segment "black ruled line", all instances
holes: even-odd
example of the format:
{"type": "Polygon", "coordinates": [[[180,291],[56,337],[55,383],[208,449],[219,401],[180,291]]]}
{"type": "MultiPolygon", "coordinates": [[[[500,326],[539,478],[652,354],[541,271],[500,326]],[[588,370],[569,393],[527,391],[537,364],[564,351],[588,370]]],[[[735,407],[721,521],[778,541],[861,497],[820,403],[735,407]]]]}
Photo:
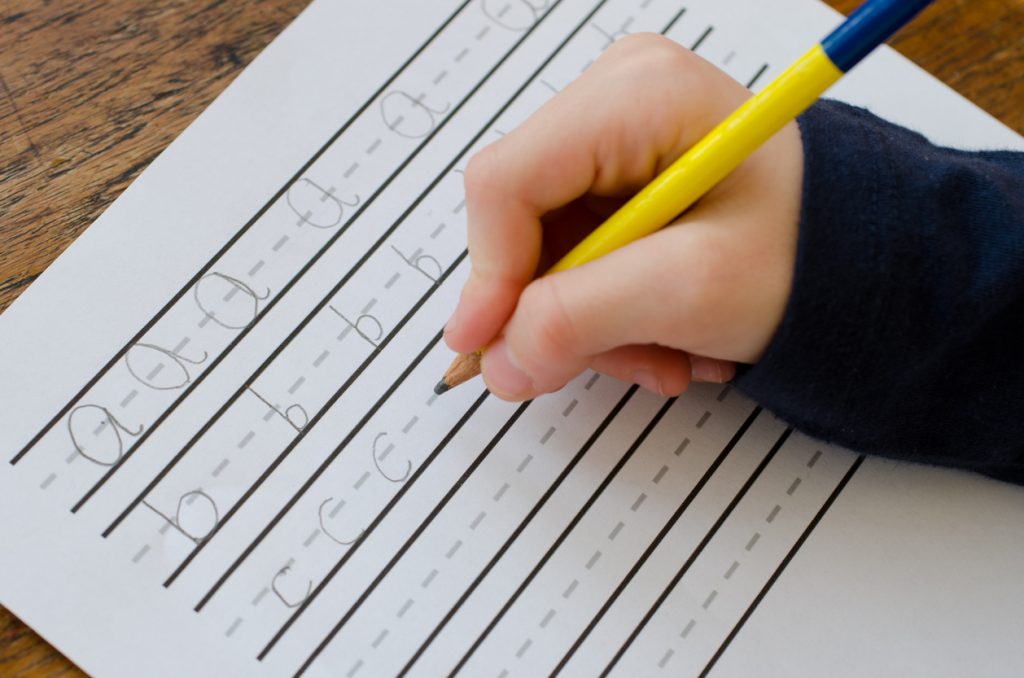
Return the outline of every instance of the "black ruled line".
{"type": "MultiPolygon", "coordinates": [[[[587,500],[576,513],[558,537],[498,612],[487,625],[451,671],[452,675],[458,673],[482,644],[540,572],[607,488],[629,461],[677,400],[672,397],[658,411],[587,500]]],[[[457,604],[453,606],[418,649],[402,670],[400,675],[406,675],[426,649],[444,628],[465,600],[465,595],[457,604]]]]}
{"type": "MultiPolygon", "coordinates": [[[[380,96],[434,41],[469,4],[472,0],[465,0],[429,37],[360,107],[276,193],[254,214],[228,242],[223,245],[197,273],[121,348],[36,435],[10,460],[10,464],[15,465],[95,386],[131,348],[145,336],[166,314],[214,265],[287,191],[350,127],[380,96]]],[[[236,341],[226,346],[225,353],[233,349],[236,341]]]]}
{"type": "MultiPolygon", "coordinates": [[[[457,434],[488,396],[490,392],[484,391],[452,427],[422,463],[353,543],[330,572],[328,578],[345,564],[410,489],[457,434]]],[[[306,484],[278,513],[274,518],[247,547],[204,596],[193,610],[199,613],[228,579],[276,526],[307,490],[313,480],[308,480],[306,484]]],[[[314,475],[317,479],[331,462],[354,438],[355,433],[350,433],[335,449],[314,475]]],[[[326,578],[305,598],[294,614],[296,617],[317,596],[326,584],[326,578]]],[[[360,430],[386,399],[382,399],[372,413],[368,413],[358,426],[360,430]]],[[[285,626],[290,625],[290,620],[285,626]]]]}
{"type": "Polygon", "coordinates": [[[752,89],[757,82],[763,75],[769,67],[767,63],[764,63],[754,75],[751,79],[746,85],[746,89],[752,89]]]}
{"type": "Polygon", "coordinates": [[[861,455],[856,459],[817,513],[808,525],[780,564],[722,643],[699,675],[703,678],[708,674],[778,579],[782,573],[830,508],[864,461],[865,457],[861,455]]]}
{"type": "Polygon", "coordinates": [[[695,52],[704,42],[710,35],[713,32],[714,28],[713,26],[709,26],[695,42],[690,49],[695,52]]]}
{"type": "MultiPolygon", "coordinates": [[[[232,517],[272,474],[308,433],[323,417],[382,352],[463,260],[467,253],[463,252],[430,289],[407,313],[391,332],[335,392],[295,438],[285,448],[272,463],[246,491],[211,531],[184,559],[163,584],[168,588],[232,517]]],[[[443,334],[439,331],[420,352],[357,425],[347,436],[342,446],[337,447],[337,453],[353,438],[422,361],[440,340],[443,334]]],[[[128,508],[104,534],[105,537],[138,503],[128,508]]],[[[138,497],[139,504],[153,487],[143,491],[138,497]]],[[[319,477],[319,472],[306,482],[311,482],[319,477]]],[[[162,478],[152,480],[151,486],[155,486],[162,478]]],[[[329,456],[329,461],[333,461],[336,455],[329,456]]]]}
{"type": "MultiPolygon", "coordinates": [[[[280,292],[232,342],[226,351],[219,355],[106,473],[99,480],[72,509],[72,513],[77,512],[133,454],[138,448],[196,387],[209,375],[248,332],[252,330],[348,229],[376,200],[462,108],[508,59],[562,0],[556,0],[549,11],[533,24],[438,124],[397,168],[353,214],[280,292]]],[[[436,178],[391,226],[381,236],[281,344],[261,365],[257,370],[215,414],[186,445],[186,452],[234,403],[279,354],[329,302],[333,297],[387,240],[408,216],[444,177],[444,173],[436,178]]],[[[486,131],[485,127],[470,145],[486,131]]]]}
{"type": "MultiPolygon", "coordinates": [[[[443,274],[400,320],[386,337],[372,351],[288,444],[272,464],[270,470],[276,469],[283,460],[323,418],[329,410],[385,349],[465,258],[467,253],[465,249],[443,274]]],[[[218,419],[208,421],[192,438],[148,483],[101,534],[106,539],[143,501],[146,497],[176,466],[218,419]]],[[[241,504],[236,504],[225,518],[215,526],[208,537],[201,542],[185,560],[186,565],[208,543],[241,504]]],[[[233,398],[232,403],[254,383],[258,375],[254,375],[246,381],[233,398]]],[[[278,347],[261,368],[265,368],[286,347],[287,342],[278,347]]],[[[165,585],[169,585],[180,573],[180,566],[165,585]]],[[[247,499],[255,488],[250,488],[242,499],[247,499]]],[[[416,365],[423,358],[422,353],[410,368],[416,365]]],[[[265,472],[257,483],[261,484],[268,474],[265,472]]]]}
{"type": "Polygon", "coordinates": [[[553,670],[551,675],[556,675],[561,672],[575,653],[601,620],[678,521],[741,439],[762,411],[761,407],[755,407],[751,413],[718,455],[663,527],[648,546],[566,653],[553,670]]]}
{"type": "MultiPolygon", "coordinates": [[[[599,8],[609,0],[602,0],[546,59],[534,72],[493,115],[481,128],[476,134],[438,175],[412,206],[399,218],[399,222],[407,218],[415,208],[458,163],[484,135],[488,130],[527,88],[576,33],[580,30],[599,8]]],[[[199,611],[224,583],[227,579],[248,556],[256,546],[251,545],[219,580],[200,602],[195,609],[199,611]]],[[[297,495],[284,509],[286,511],[298,499],[297,495]]],[[[260,542],[270,530],[265,530],[259,538],[260,542]]],[[[316,471],[315,477],[319,477],[323,469],[316,471]]],[[[283,511],[278,516],[277,520],[283,515],[283,511]]],[[[306,485],[301,491],[305,491],[306,485]]]]}
{"type": "MultiPolygon", "coordinates": [[[[439,502],[431,510],[417,528],[407,539],[396,553],[342,618],[314,650],[295,675],[300,676],[310,665],[352,615],[386,576],[412,545],[442,511],[457,492],[489,455],[533,401],[528,401],[520,405],[459,478],[448,490],[439,502]]],[[[298,616],[295,613],[260,653],[257,658],[261,661],[280,639],[288,628],[298,616]]],[[[326,578],[321,584],[321,590],[330,578],[326,578]]],[[[331,576],[336,573],[338,568],[334,568],[331,576]]]]}
{"type": "MultiPolygon", "coordinates": [[[[639,387],[633,384],[602,420],[572,458],[520,522],[487,564],[461,596],[453,609],[457,609],[469,597],[516,540],[533,520],[586,454],[603,434],[637,391],[639,387]]],[[[399,553],[395,555],[382,572],[349,609],[302,665],[296,676],[303,673],[359,609],[412,544],[414,540],[410,539],[399,553]]],[[[425,530],[425,524],[417,530],[416,537],[425,530]]],[[[451,490],[458,490],[465,481],[456,484],[451,490]]]]}
{"type": "Polygon", "coordinates": [[[608,676],[670,595],[723,525],[793,432],[792,428],[787,428],[778,439],[732,499],[700,542],[669,582],[641,620],[629,635],[603,670],[600,676],[608,676]]]}

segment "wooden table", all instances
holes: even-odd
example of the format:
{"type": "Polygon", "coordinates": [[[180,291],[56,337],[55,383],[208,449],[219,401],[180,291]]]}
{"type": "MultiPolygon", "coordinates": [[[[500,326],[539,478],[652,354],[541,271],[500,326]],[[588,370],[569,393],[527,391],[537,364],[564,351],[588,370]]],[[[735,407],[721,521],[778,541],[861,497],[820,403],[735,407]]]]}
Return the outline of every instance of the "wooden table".
{"type": "MultiPolygon", "coordinates": [[[[219,3],[190,0],[52,0],[6,0],[0,14],[0,246],[0,313],[5,309],[214,98],[306,4],[308,0],[227,0],[219,3]]],[[[939,0],[893,43],[898,50],[1017,131],[1024,134],[1024,0],[939,0]]],[[[0,676],[79,676],[81,672],[6,610],[0,607],[0,676]]],[[[860,0],[828,0],[834,7],[849,13],[860,0]]]]}

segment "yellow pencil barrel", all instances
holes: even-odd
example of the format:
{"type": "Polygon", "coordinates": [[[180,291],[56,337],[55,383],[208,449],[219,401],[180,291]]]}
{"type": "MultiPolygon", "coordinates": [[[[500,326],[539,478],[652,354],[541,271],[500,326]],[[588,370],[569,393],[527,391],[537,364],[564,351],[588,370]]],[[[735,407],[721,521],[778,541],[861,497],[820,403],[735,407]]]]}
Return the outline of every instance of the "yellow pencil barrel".
{"type": "Polygon", "coordinates": [[[737,167],[759,147],[807,108],[844,74],[833,64],[819,43],[759,93],[750,99],[677,160],[551,268],[550,273],[584,264],[662,228],[687,209],[737,167]]]}

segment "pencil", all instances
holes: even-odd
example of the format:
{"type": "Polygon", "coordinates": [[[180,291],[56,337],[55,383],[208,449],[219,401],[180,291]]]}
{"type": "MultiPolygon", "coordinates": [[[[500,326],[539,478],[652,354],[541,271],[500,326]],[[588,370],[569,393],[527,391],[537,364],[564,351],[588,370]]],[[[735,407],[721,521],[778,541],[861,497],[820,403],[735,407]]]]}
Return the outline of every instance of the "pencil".
{"type": "MultiPolygon", "coordinates": [[[[770,138],[814,103],[823,93],[866,56],[920,12],[932,0],[867,0],[829,35],[800,58],[760,92],[748,100],[639,192],[553,266],[547,273],[557,272],[585,264],[664,227],[722,180],[770,138]]],[[[478,375],[482,356],[482,350],[458,356],[435,387],[435,393],[440,394],[478,375]]]]}

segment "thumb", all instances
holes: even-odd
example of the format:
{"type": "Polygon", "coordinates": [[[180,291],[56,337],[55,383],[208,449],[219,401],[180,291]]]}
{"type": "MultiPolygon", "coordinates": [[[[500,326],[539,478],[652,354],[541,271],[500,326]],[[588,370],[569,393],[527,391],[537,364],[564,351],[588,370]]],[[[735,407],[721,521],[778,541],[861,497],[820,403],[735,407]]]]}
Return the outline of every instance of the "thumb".
{"type": "Polygon", "coordinates": [[[482,363],[483,375],[491,391],[504,398],[519,400],[554,391],[619,347],[656,344],[686,350],[691,339],[706,345],[707,323],[687,320],[702,317],[702,305],[713,302],[713,297],[693,288],[704,285],[707,254],[701,255],[699,245],[685,228],[670,228],[635,242],[588,264],[539,278],[527,286],[501,336],[486,349],[482,363]],[[689,330],[690,326],[699,333],[699,337],[689,330]]]}

